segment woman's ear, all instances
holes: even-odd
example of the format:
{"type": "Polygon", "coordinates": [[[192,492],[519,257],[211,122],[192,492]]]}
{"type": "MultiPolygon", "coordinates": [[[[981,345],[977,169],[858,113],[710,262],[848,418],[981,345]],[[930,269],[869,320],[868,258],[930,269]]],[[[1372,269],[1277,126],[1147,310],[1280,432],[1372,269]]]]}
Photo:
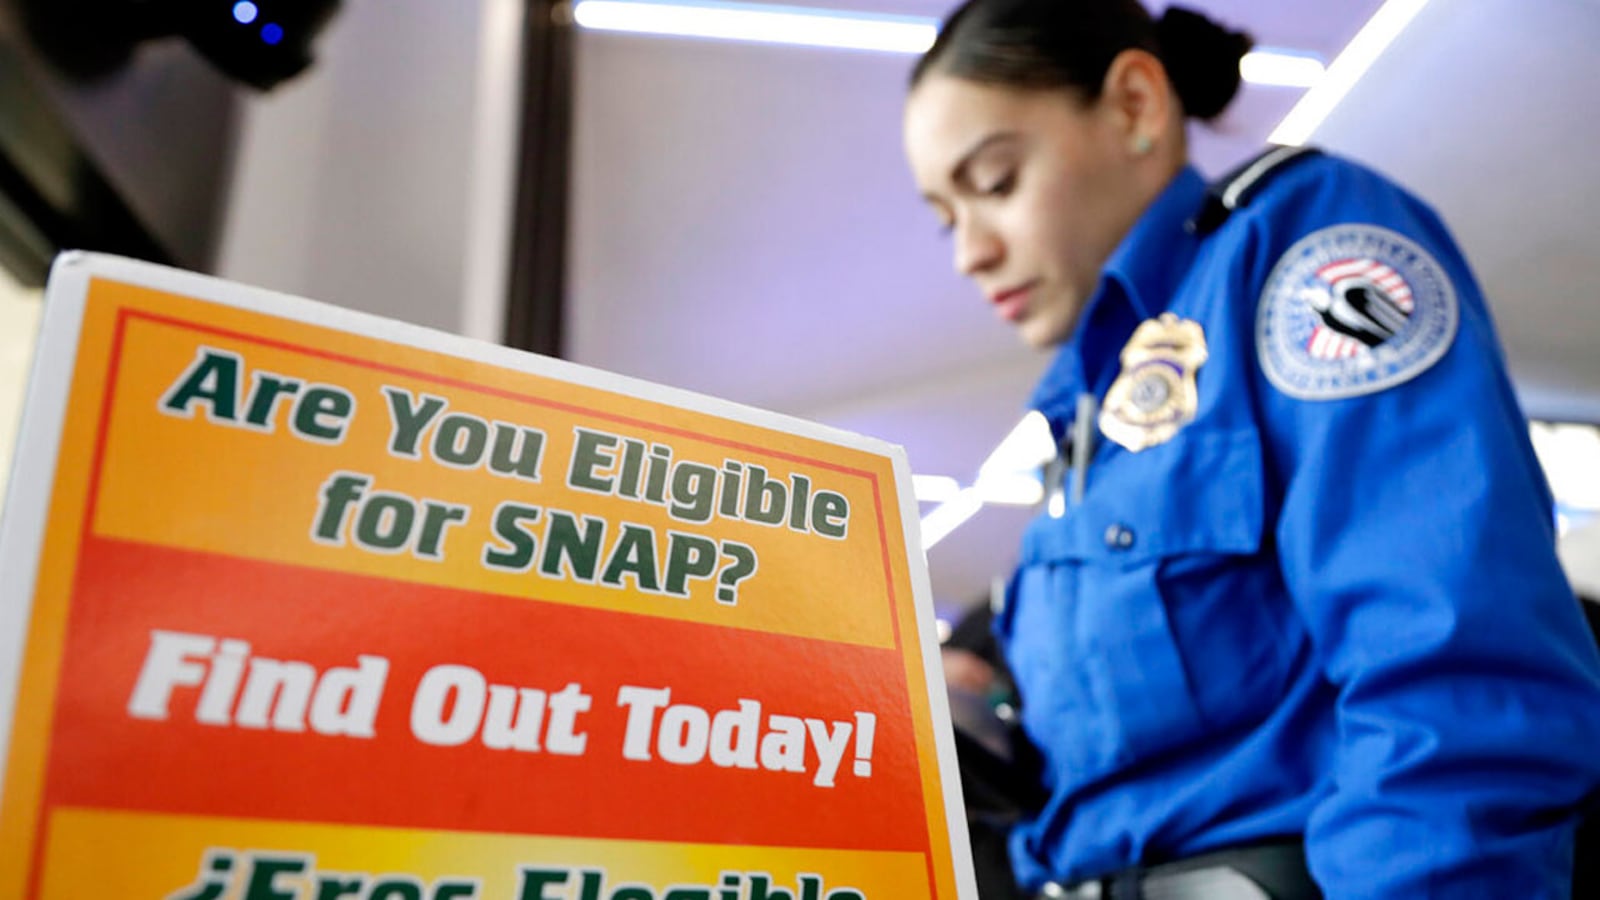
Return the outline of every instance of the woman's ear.
{"type": "Polygon", "coordinates": [[[1167,140],[1176,109],[1175,100],[1163,65],[1154,55],[1142,49],[1130,48],[1119,53],[1108,68],[1102,87],[1100,103],[1132,155],[1144,157],[1167,140]]]}

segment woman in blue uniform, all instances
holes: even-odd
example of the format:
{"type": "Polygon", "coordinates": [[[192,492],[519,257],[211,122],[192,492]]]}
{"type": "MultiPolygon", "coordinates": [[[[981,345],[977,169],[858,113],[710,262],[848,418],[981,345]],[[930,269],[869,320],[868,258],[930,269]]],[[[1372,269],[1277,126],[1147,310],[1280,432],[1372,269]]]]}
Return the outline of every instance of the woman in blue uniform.
{"type": "Polygon", "coordinates": [[[973,0],[957,10],[915,70],[903,120],[909,163],[922,194],[950,234],[955,263],[1027,344],[1056,354],[1032,400],[1083,469],[1065,479],[1064,512],[1031,525],[996,628],[1022,697],[1021,731],[1038,755],[1043,800],[1008,835],[1010,863],[1024,896],[1298,897],[1373,898],[1565,898],[1570,895],[1575,822],[1600,785],[1600,658],[1555,558],[1551,501],[1508,378],[1485,302],[1453,240],[1433,211],[1380,175],[1336,157],[1279,147],[1212,188],[1186,162],[1184,119],[1215,117],[1234,94],[1247,38],[1177,9],[1156,21],[1133,0],[973,0]]]}

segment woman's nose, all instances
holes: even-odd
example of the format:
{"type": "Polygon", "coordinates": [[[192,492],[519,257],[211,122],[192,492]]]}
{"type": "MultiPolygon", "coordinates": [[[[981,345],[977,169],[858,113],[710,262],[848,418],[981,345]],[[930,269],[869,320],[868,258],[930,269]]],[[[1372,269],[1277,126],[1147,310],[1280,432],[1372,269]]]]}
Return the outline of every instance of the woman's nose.
{"type": "Polygon", "coordinates": [[[981,223],[968,221],[956,225],[954,240],[954,267],[959,274],[970,277],[994,265],[1001,257],[1002,245],[994,231],[981,223]]]}

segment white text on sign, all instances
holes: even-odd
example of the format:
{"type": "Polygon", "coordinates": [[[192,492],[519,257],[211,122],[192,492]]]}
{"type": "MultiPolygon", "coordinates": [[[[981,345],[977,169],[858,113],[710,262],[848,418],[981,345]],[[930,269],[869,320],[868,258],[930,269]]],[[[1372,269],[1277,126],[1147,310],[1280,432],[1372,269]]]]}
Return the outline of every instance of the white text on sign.
{"type": "MultiPolygon", "coordinates": [[[[357,654],[354,664],[319,669],[310,662],[261,656],[243,639],[152,629],[148,648],[125,709],[131,718],[161,723],[183,713],[201,725],[312,734],[336,738],[373,739],[379,736],[379,714],[391,662],[381,655],[357,654]]],[[[807,775],[816,788],[833,788],[848,756],[853,762],[846,772],[860,779],[871,778],[877,715],[857,710],[846,720],[765,711],[761,701],[739,697],[725,709],[673,701],[670,686],[620,685],[613,706],[625,714],[620,756],[630,761],[688,766],[701,765],[807,775]]],[[[430,746],[449,747],[478,744],[490,750],[580,756],[591,750],[585,721],[590,715],[617,714],[595,709],[592,696],[576,681],[557,688],[493,683],[473,666],[448,663],[429,667],[413,690],[408,723],[411,738],[430,746]]]]}

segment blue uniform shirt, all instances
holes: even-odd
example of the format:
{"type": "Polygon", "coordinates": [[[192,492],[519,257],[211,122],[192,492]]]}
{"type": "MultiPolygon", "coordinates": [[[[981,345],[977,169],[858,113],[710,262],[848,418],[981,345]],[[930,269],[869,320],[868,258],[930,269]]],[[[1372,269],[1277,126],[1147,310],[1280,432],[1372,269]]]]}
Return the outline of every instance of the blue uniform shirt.
{"type": "Polygon", "coordinates": [[[1118,357],[1139,323],[1167,312],[1200,325],[1210,357],[1197,368],[1194,417],[1167,440],[1134,453],[1098,434],[1080,503],[1031,524],[996,628],[1021,692],[1023,732],[1041,753],[1047,803],[1010,836],[1018,882],[1030,888],[1272,836],[1304,835],[1311,871],[1329,897],[1568,898],[1575,806],[1600,785],[1600,659],[1555,557],[1552,506],[1481,295],[1446,229],[1428,208],[1380,176],[1339,158],[1310,155],[1273,174],[1254,198],[1209,235],[1186,226],[1205,201],[1206,187],[1193,169],[1181,171],[1114,253],[1074,335],[1051,366],[1033,398],[1060,437],[1067,432],[1080,392],[1103,397],[1124,366],[1118,357]]]}

